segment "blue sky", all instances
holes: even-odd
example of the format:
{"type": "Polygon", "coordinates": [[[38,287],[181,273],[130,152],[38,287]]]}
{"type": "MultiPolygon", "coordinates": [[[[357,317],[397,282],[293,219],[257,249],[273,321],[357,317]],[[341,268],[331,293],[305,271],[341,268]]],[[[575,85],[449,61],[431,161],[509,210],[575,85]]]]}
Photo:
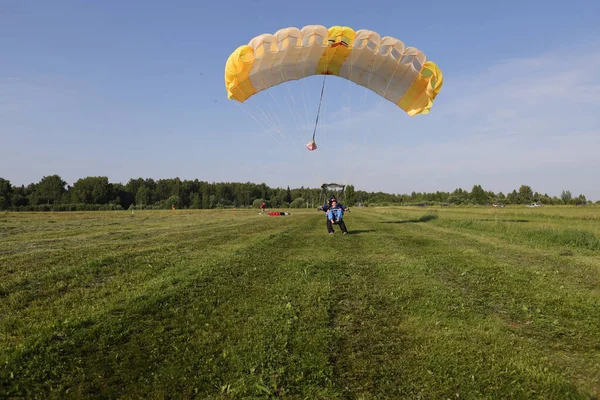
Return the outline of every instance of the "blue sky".
{"type": "Polygon", "coordinates": [[[324,182],[353,183],[357,189],[395,193],[463,189],[479,184],[487,190],[509,192],[525,184],[542,193],[559,196],[564,189],[600,201],[600,1],[523,1],[335,2],[278,2],[257,0],[216,2],[194,1],[155,2],[151,1],[44,1],[32,2],[0,0],[0,176],[17,186],[39,181],[43,176],[58,174],[70,184],[85,176],[108,176],[109,181],[126,183],[130,178],[172,178],[265,183],[271,186],[318,187],[324,182]],[[317,139],[318,149],[310,153],[304,146],[311,139],[322,77],[314,77],[281,85],[268,92],[261,92],[243,104],[227,100],[223,77],[224,63],[231,52],[257,35],[292,26],[314,25],[347,25],[355,29],[370,29],[399,39],[421,50],[443,70],[445,82],[430,114],[412,117],[361,87],[335,77],[328,78],[317,139]],[[272,124],[257,124],[256,117],[271,118],[272,124]]]}

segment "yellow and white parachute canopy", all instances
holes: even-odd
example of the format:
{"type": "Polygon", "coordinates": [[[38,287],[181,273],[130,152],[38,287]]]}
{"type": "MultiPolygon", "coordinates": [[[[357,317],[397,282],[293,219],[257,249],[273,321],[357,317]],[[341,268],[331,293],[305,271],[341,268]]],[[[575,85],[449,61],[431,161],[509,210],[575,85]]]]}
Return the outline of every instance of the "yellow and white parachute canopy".
{"type": "Polygon", "coordinates": [[[282,29],[273,34],[262,34],[250,40],[249,44],[238,47],[228,58],[225,68],[225,81],[228,98],[242,102],[257,93],[286,81],[297,80],[313,75],[335,75],[367,88],[400,107],[410,116],[429,113],[435,98],[440,91],[443,83],[443,74],[435,63],[427,60],[423,52],[413,47],[406,47],[402,41],[388,36],[382,38],[378,33],[370,30],[354,30],[348,27],[334,26],[328,29],[319,25],[312,25],[299,29],[292,27],[282,29]]]}

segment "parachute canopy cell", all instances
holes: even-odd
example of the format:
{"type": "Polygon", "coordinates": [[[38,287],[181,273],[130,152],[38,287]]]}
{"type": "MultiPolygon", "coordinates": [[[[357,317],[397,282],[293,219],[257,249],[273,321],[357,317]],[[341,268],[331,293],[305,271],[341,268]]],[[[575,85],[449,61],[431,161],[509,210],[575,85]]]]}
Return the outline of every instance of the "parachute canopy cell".
{"type": "Polygon", "coordinates": [[[246,45],[238,47],[228,58],[225,68],[225,81],[228,98],[243,102],[255,94],[287,81],[297,80],[314,75],[333,75],[349,80],[374,92],[401,108],[409,115],[427,114],[433,105],[433,101],[440,91],[443,83],[443,74],[435,63],[427,60],[423,52],[413,47],[406,47],[401,40],[388,36],[382,38],[377,32],[363,29],[356,31],[349,27],[341,26],[326,27],[318,25],[310,25],[299,29],[292,27],[282,29],[273,34],[263,34],[255,37],[246,45]]]}

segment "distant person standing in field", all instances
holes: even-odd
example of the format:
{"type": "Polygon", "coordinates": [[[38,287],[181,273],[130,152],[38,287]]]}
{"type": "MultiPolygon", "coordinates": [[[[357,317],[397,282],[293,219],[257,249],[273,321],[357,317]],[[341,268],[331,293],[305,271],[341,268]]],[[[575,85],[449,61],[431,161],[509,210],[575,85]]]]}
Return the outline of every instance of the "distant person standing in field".
{"type": "Polygon", "coordinates": [[[264,213],[265,213],[267,209],[266,208],[266,204],[267,206],[266,202],[262,202],[259,207],[261,211],[260,214],[260,215],[264,215],[264,213]]]}

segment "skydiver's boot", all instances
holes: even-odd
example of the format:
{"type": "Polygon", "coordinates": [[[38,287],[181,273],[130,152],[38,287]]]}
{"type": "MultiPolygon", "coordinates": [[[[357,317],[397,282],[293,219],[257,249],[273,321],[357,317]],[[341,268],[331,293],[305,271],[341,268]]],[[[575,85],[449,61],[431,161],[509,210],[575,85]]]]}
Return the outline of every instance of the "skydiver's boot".
{"type": "Polygon", "coordinates": [[[340,221],[339,224],[340,229],[342,230],[343,234],[348,234],[348,232],[345,224],[344,221],[340,221]]]}
{"type": "Polygon", "coordinates": [[[334,230],[331,222],[328,218],[327,221],[327,229],[329,234],[334,234],[334,230]]]}

